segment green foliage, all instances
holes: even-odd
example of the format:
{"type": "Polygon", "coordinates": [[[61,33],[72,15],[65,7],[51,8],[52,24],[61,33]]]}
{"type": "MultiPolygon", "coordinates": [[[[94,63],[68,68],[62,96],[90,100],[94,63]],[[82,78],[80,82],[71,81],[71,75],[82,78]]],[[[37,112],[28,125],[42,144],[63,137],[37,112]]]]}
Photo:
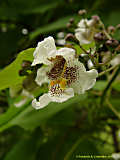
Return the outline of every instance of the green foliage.
{"type": "Polygon", "coordinates": [[[19,76],[19,72],[21,68],[21,63],[22,65],[23,60],[27,60],[32,61],[33,59],[33,53],[34,49],[27,49],[29,50],[22,51],[18,56],[15,61],[8,66],[3,70],[0,73],[0,89],[4,89],[10,87],[10,86],[18,84],[22,82],[23,79],[24,78],[19,76]]]}
{"type": "MultiPolygon", "coordinates": [[[[95,42],[91,42],[90,44],[83,44],[82,46],[84,49],[89,51],[90,48],[93,48],[93,50],[95,46],[95,42]]],[[[76,49],[78,54],[82,54],[83,52],[83,50],[78,46],[80,45],[74,45],[75,50],[76,49]]]]}
{"type": "Polygon", "coordinates": [[[9,110],[4,115],[0,117],[0,127],[1,125],[0,131],[3,131],[5,129],[15,125],[18,125],[28,130],[29,129],[33,129],[37,127],[41,124],[43,123],[50,117],[64,109],[73,105],[76,103],[80,103],[79,102],[84,100],[87,97],[84,95],[80,97],[78,97],[72,98],[72,99],[68,101],[61,104],[52,103],[48,105],[48,106],[41,110],[36,111],[31,105],[25,106],[24,106],[21,108],[17,108],[13,106],[11,106],[9,110]]]}
{"type": "MultiPolygon", "coordinates": [[[[89,12],[85,18],[98,14],[104,22],[106,29],[108,25],[116,26],[119,22],[120,11],[119,10],[119,0],[115,1],[114,5],[108,0],[104,1],[92,0],[63,0],[65,1],[57,0],[11,0],[1,0],[0,3],[0,160],[39,160],[43,159],[48,160],[73,160],[78,159],[77,154],[82,156],[87,155],[110,155],[115,152],[120,152],[120,139],[119,135],[120,129],[120,81],[119,74],[116,76],[112,83],[109,83],[113,74],[117,68],[115,68],[107,72],[110,66],[110,63],[105,66],[101,65],[96,67],[99,72],[106,71],[106,73],[102,76],[97,78],[96,83],[93,88],[86,93],[75,96],[69,100],[63,103],[51,103],[43,109],[37,110],[34,109],[31,104],[32,99],[28,98],[24,104],[20,107],[15,106],[16,102],[23,100],[24,95],[20,95],[24,89],[28,91],[37,98],[48,91],[47,85],[46,84],[41,87],[36,86],[35,81],[25,80],[29,77],[19,75],[19,72],[22,68],[21,64],[24,60],[33,61],[33,55],[34,49],[39,41],[43,40],[44,37],[50,36],[57,37],[58,32],[70,33],[74,33],[74,30],[82,17],[77,14],[78,10],[85,8],[89,12]],[[74,18],[75,22],[71,28],[67,28],[66,25],[69,21],[70,18],[74,18]],[[11,95],[10,90],[11,88],[15,90],[15,96],[11,95]],[[34,84],[32,87],[31,83],[34,84]]],[[[81,45],[86,50],[95,50],[96,46],[96,42],[91,42],[93,43],[81,45]]],[[[73,43],[73,46],[76,50],[78,55],[82,54],[83,52],[79,45],[73,43]]],[[[102,62],[103,54],[99,51],[95,56],[95,60],[102,62]]],[[[120,28],[112,36],[120,42],[120,28]]],[[[87,61],[89,57],[85,57],[83,60],[88,71],[87,61]]],[[[108,49],[103,45],[105,50],[108,49]]],[[[36,66],[41,68],[41,65],[36,66]]]]}
{"type": "Polygon", "coordinates": [[[37,29],[37,30],[33,32],[29,35],[30,37],[29,36],[30,40],[31,40],[35,38],[41,34],[50,32],[55,30],[59,30],[60,29],[65,28],[66,25],[68,21],[71,17],[71,16],[63,18],[62,18],[58,20],[57,21],[42,27],[37,29]]]}

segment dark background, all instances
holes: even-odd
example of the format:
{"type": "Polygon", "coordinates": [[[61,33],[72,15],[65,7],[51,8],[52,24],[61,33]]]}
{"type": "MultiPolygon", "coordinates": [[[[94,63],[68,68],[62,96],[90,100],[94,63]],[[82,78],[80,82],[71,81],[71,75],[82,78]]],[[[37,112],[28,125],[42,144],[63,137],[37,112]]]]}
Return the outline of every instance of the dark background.
{"type": "Polygon", "coordinates": [[[85,8],[88,12],[89,16],[96,14],[98,14],[106,25],[110,24],[115,25],[119,23],[120,10],[119,9],[120,5],[120,1],[118,0],[0,0],[0,68],[2,68],[9,64],[16,56],[16,54],[20,51],[29,47],[35,47],[38,41],[43,39],[45,36],[52,35],[55,37],[57,32],[62,30],[66,25],[70,17],[76,17],[78,10],[81,9],[85,8]],[[23,34],[23,29],[27,29],[28,33],[29,34],[23,34]]]}

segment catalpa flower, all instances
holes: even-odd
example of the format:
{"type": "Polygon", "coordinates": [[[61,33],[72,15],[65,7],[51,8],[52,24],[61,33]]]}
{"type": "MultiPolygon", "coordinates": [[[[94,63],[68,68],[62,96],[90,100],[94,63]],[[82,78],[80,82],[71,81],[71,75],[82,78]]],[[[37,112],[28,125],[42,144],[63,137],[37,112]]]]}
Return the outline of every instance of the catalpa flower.
{"type": "Polygon", "coordinates": [[[48,83],[48,87],[49,89],[48,93],[46,93],[39,97],[39,101],[38,102],[35,98],[32,102],[33,107],[37,109],[43,108],[51,102],[58,102],[60,103],[65,101],[72,97],[76,94],[82,94],[87,90],[88,90],[93,87],[96,81],[96,77],[98,76],[98,72],[94,69],[87,71],[82,63],[78,61],[78,60],[75,56],[75,50],[71,48],[67,48],[65,47],[57,50],[56,48],[54,39],[51,37],[49,37],[44,39],[44,41],[38,43],[38,45],[34,53],[34,60],[32,64],[33,65],[35,65],[41,63],[46,64],[40,68],[37,72],[37,76],[35,80],[37,84],[41,86],[44,83],[48,83]]]}
{"type": "Polygon", "coordinates": [[[78,23],[78,27],[79,28],[75,29],[75,37],[79,40],[80,44],[88,44],[92,42],[93,40],[94,35],[96,32],[95,31],[96,23],[95,19],[89,19],[91,20],[83,19],[78,23]]]}

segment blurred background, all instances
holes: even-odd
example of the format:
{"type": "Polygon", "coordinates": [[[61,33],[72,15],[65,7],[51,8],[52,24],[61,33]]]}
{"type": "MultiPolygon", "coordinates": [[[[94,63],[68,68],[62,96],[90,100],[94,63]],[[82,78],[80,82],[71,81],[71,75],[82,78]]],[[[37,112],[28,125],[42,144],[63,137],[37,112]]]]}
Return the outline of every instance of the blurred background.
{"type": "Polygon", "coordinates": [[[35,47],[38,41],[42,40],[45,36],[51,35],[55,37],[53,38],[56,38],[56,34],[57,32],[65,30],[66,25],[70,18],[73,17],[77,18],[77,14],[79,9],[83,9],[84,8],[88,11],[89,15],[91,15],[98,14],[106,25],[110,24],[115,25],[119,23],[119,19],[120,13],[119,8],[120,4],[119,0],[63,0],[50,0],[52,1],[46,0],[1,0],[0,3],[0,59],[0,68],[3,68],[13,60],[18,52],[26,48],[31,47],[35,47]]]}
{"type": "MultiPolygon", "coordinates": [[[[15,59],[18,53],[24,49],[32,47],[32,48],[36,47],[37,43],[42,40],[46,37],[50,35],[57,39],[57,33],[62,31],[65,32],[66,30],[66,25],[71,17],[72,18],[79,19],[78,12],[81,9],[86,9],[89,16],[98,14],[106,26],[111,25],[115,26],[120,23],[120,0],[0,0],[0,70],[1,70],[15,59]]],[[[78,128],[83,130],[79,133],[77,129],[72,129],[72,127],[65,127],[64,122],[65,117],[67,116],[68,120],[66,123],[67,126],[72,126],[75,118],[71,111],[73,110],[71,108],[70,110],[66,110],[58,115],[47,122],[48,126],[47,128],[41,125],[41,128],[39,127],[33,131],[24,131],[22,128],[16,127],[11,128],[1,133],[0,134],[0,160],[33,160],[37,159],[38,160],[41,158],[47,160],[63,160],[63,157],[69,157],[69,152],[73,152],[66,149],[68,149],[73,147],[72,143],[78,139],[82,135],[88,131],[89,135],[94,129],[99,131],[99,127],[97,128],[91,127],[92,131],[88,130],[84,130],[84,127],[80,126],[78,128]],[[55,138],[48,141],[48,137],[52,135],[55,138]],[[51,121],[56,122],[57,118],[58,122],[51,126],[51,121]],[[62,118],[62,122],[59,127],[59,120],[61,123],[62,118]],[[41,142],[41,138],[45,143],[41,142]],[[66,150],[68,153],[66,156],[66,150]],[[44,132],[45,135],[43,135],[43,130],[44,132]]],[[[87,140],[84,136],[80,143],[82,147],[81,154],[86,152],[97,154],[110,154],[114,152],[119,151],[117,147],[115,149],[114,145],[118,145],[115,138],[115,133],[116,127],[113,126],[112,129],[113,135],[108,136],[111,131],[110,127],[106,126],[101,131],[97,137],[95,132],[93,137],[87,140]],[[108,143],[106,141],[107,137],[109,137],[108,143]],[[114,144],[112,143],[114,138],[114,144]],[[106,144],[103,148],[101,147],[106,144]],[[99,145],[96,147],[97,143],[99,145]]],[[[80,121],[84,121],[85,114],[87,113],[83,111],[80,121]]],[[[7,106],[7,102],[2,102],[2,106],[7,106]]],[[[75,152],[79,154],[79,149],[75,152]]],[[[85,121],[85,126],[87,126],[87,122],[85,121]]],[[[77,114],[80,113],[76,109],[77,114]]],[[[97,122],[95,125],[97,126],[97,122]]]]}

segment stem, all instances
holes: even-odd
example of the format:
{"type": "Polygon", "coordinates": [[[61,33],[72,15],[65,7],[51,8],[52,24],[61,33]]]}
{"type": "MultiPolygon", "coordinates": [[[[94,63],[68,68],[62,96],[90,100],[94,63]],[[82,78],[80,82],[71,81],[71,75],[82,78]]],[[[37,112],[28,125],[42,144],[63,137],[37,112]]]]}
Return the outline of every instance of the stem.
{"type": "Polygon", "coordinates": [[[90,47],[90,52],[87,52],[79,43],[80,48],[87,54],[94,65],[96,65],[94,61],[94,58],[91,54],[91,49],[90,47]]]}
{"type": "Polygon", "coordinates": [[[87,52],[79,43],[80,48],[87,54],[89,54],[89,52],[87,52]]]}
{"type": "Polygon", "coordinates": [[[103,29],[104,34],[105,34],[108,39],[112,39],[110,35],[108,34],[102,21],[100,20],[99,22],[103,29]]]}
{"type": "Polygon", "coordinates": [[[113,54],[110,59],[109,59],[105,62],[103,63],[99,63],[98,66],[100,66],[107,65],[115,56],[115,54],[113,54]]]}
{"type": "Polygon", "coordinates": [[[120,119],[120,115],[117,111],[109,101],[110,100],[106,99],[106,103],[108,106],[119,119],[120,119]]]}
{"type": "Polygon", "coordinates": [[[115,151],[116,152],[118,152],[116,153],[120,152],[119,143],[118,141],[116,131],[117,133],[117,128],[114,124],[112,127],[111,125],[112,133],[113,140],[115,151]]]}
{"type": "Polygon", "coordinates": [[[118,66],[118,65],[114,66],[111,66],[113,67],[109,68],[106,70],[100,73],[99,73],[98,77],[99,77],[112,70],[118,66]]]}
{"type": "Polygon", "coordinates": [[[101,99],[101,106],[103,103],[108,90],[109,89],[116,78],[120,71],[120,66],[118,67],[117,67],[115,72],[112,76],[106,87],[103,92],[101,99]]]}
{"type": "Polygon", "coordinates": [[[70,157],[71,155],[77,147],[81,141],[82,140],[80,136],[80,139],[76,141],[76,142],[72,147],[70,151],[68,152],[64,158],[64,160],[70,160],[70,157]]]}

